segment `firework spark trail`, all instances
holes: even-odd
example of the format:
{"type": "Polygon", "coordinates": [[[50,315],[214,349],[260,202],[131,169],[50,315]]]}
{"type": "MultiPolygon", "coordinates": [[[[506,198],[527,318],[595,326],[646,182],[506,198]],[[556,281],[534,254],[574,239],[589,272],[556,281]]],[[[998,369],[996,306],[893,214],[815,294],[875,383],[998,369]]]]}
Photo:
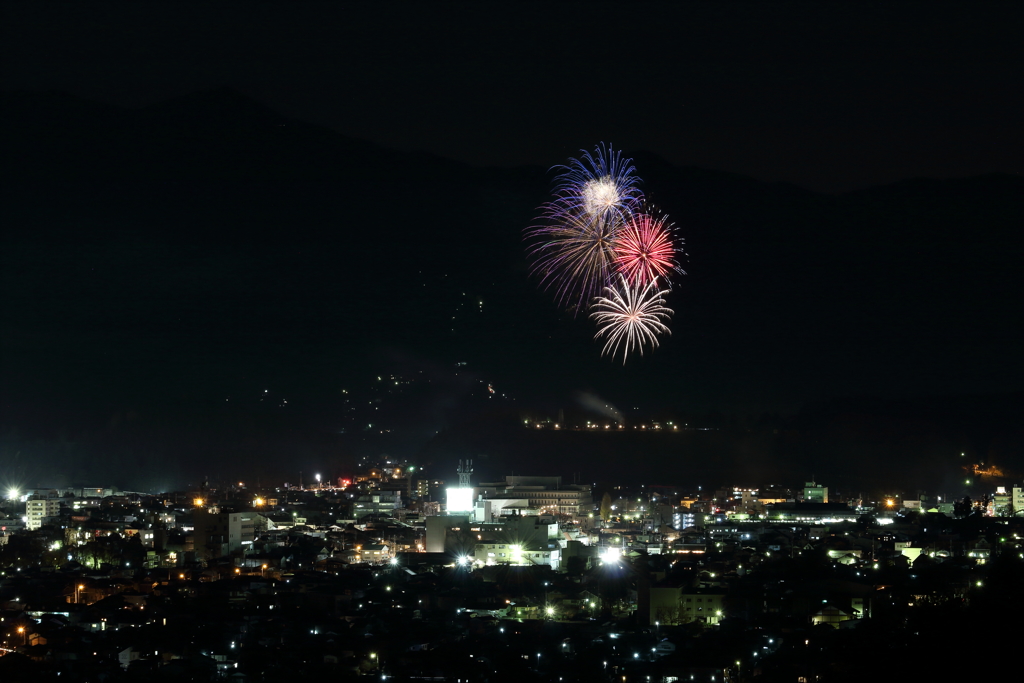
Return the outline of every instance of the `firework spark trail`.
{"type": "Polygon", "coordinates": [[[605,336],[606,340],[602,355],[610,353],[614,356],[621,350],[623,354],[623,365],[633,349],[643,355],[643,346],[649,342],[654,348],[659,345],[657,335],[661,333],[671,333],[666,324],[673,312],[665,304],[664,295],[667,290],[658,290],[656,279],[642,287],[631,285],[621,274],[617,287],[606,287],[607,296],[596,298],[591,316],[595,319],[599,327],[595,340],[605,336]]]}
{"type": "Polygon", "coordinates": [[[665,277],[671,271],[679,271],[675,258],[676,251],[671,234],[671,225],[662,217],[646,213],[633,215],[617,233],[615,247],[615,261],[618,272],[633,286],[644,286],[660,277],[665,277]]]}

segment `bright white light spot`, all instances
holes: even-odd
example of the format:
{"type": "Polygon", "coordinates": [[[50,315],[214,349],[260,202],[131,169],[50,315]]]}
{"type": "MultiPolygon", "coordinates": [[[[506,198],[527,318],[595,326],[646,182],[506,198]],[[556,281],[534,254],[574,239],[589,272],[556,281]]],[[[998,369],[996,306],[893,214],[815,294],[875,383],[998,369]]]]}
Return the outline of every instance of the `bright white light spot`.
{"type": "Polygon", "coordinates": [[[597,215],[613,207],[621,201],[621,197],[618,187],[609,175],[604,177],[587,181],[582,188],[582,193],[585,211],[592,216],[597,215]]]}

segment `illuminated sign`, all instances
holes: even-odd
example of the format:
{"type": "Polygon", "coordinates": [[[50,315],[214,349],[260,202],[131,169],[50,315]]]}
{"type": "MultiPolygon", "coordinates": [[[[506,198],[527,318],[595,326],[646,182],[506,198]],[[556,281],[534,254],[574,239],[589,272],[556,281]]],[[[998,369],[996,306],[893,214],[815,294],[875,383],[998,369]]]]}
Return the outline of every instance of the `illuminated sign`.
{"type": "Polygon", "coordinates": [[[447,488],[447,510],[448,514],[457,513],[473,512],[473,488],[447,488]]]}

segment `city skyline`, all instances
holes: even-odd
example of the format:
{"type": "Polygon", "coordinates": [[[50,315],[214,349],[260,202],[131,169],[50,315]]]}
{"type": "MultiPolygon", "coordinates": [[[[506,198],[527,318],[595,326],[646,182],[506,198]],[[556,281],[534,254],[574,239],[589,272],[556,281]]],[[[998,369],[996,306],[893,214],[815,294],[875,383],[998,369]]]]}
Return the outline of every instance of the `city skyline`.
{"type": "Polygon", "coordinates": [[[791,683],[1007,677],[1020,667],[1000,646],[1024,606],[1024,237],[1023,2],[902,2],[196,3],[5,3],[0,16],[0,681],[292,683],[297,680],[496,683],[791,683]]]}

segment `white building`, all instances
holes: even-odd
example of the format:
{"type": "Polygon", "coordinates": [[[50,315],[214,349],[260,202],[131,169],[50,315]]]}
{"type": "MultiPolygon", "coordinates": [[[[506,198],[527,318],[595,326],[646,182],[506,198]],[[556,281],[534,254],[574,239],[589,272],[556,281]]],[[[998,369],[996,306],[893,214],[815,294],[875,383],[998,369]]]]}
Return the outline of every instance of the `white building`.
{"type": "Polygon", "coordinates": [[[45,523],[49,522],[51,518],[59,517],[60,507],[60,501],[52,498],[44,499],[31,499],[26,502],[26,528],[29,530],[38,530],[45,523]]]}
{"type": "Polygon", "coordinates": [[[563,484],[559,476],[526,476],[514,475],[507,476],[503,482],[481,483],[477,490],[484,500],[491,500],[496,509],[513,506],[503,505],[504,501],[526,501],[528,509],[521,512],[536,512],[542,514],[557,514],[572,517],[586,516],[594,508],[590,484],[563,484]]]}

